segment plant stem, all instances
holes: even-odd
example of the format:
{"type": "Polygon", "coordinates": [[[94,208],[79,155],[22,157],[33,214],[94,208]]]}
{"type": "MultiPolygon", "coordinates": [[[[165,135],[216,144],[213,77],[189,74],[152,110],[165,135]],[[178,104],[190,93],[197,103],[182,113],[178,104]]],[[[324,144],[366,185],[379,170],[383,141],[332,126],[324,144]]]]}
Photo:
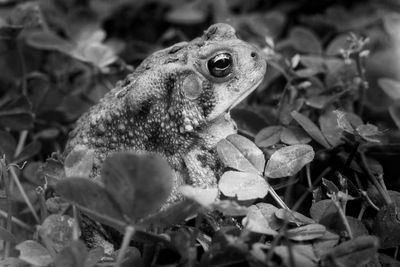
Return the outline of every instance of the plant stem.
{"type": "Polygon", "coordinates": [[[364,106],[366,91],[368,90],[369,86],[369,84],[367,80],[366,79],[365,70],[362,58],[359,53],[357,56],[356,63],[358,73],[361,79],[361,81],[359,85],[359,96],[360,94],[359,104],[357,109],[357,113],[360,117],[362,115],[364,106]]]}
{"type": "Polygon", "coordinates": [[[15,158],[20,154],[23,149],[28,133],[28,132],[29,131],[25,130],[21,132],[20,133],[20,134],[17,146],[14,153],[14,158],[15,158]]]}
{"type": "Polygon", "coordinates": [[[378,181],[374,174],[371,171],[368,165],[365,154],[364,148],[361,145],[360,150],[361,162],[364,169],[374,186],[375,186],[386,203],[388,205],[392,203],[392,201],[389,195],[381,185],[378,181]]]}
{"type": "Polygon", "coordinates": [[[279,123],[280,117],[281,111],[282,113],[283,106],[285,99],[285,97],[289,88],[290,84],[290,81],[288,81],[285,86],[280,98],[280,102],[279,100],[276,116],[276,123],[279,123]]]}
{"type": "Polygon", "coordinates": [[[290,210],[288,206],[286,204],[279,196],[271,186],[269,188],[269,192],[271,195],[279,205],[281,208],[285,209],[290,210]]]}
{"type": "Polygon", "coordinates": [[[39,217],[34,208],[19,180],[17,173],[16,175],[15,167],[9,165],[9,170],[13,179],[19,190],[21,194],[32,214],[38,224],[40,224],[40,220],[39,217]]]}
{"type": "Polygon", "coordinates": [[[310,164],[307,164],[306,167],[306,174],[308,185],[309,190],[313,190],[311,176],[310,164]]]}
{"type": "Polygon", "coordinates": [[[121,247],[118,254],[116,262],[114,266],[116,267],[120,267],[124,258],[125,254],[130,242],[133,235],[135,231],[135,229],[132,225],[128,225],[125,229],[125,233],[123,239],[121,247]]]}
{"type": "Polygon", "coordinates": [[[337,199],[333,199],[332,198],[333,202],[338,210],[340,216],[343,222],[347,232],[348,232],[350,239],[353,239],[354,237],[352,231],[345,214],[338,200],[337,199]]]}
{"type": "Polygon", "coordinates": [[[353,160],[356,154],[360,144],[361,143],[357,141],[352,148],[352,149],[345,163],[345,169],[346,169],[350,168],[351,164],[351,163],[353,160]]]}

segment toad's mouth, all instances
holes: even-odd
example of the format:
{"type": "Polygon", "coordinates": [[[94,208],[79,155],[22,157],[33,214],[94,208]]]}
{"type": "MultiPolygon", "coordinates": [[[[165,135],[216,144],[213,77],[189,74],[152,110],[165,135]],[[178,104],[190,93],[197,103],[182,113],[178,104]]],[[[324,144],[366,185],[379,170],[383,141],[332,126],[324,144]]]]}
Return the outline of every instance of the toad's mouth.
{"type": "Polygon", "coordinates": [[[232,109],[242,101],[248,96],[260,85],[263,80],[264,79],[261,79],[256,83],[249,89],[244,92],[226,109],[224,113],[229,113],[231,109],[232,109]]]}

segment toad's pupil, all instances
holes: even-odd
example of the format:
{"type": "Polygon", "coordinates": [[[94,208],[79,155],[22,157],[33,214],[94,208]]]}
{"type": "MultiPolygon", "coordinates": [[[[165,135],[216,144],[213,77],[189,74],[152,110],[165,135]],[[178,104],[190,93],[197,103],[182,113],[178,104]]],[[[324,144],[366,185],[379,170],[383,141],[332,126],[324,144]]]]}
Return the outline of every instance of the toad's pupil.
{"type": "Polygon", "coordinates": [[[221,53],[209,60],[207,64],[210,74],[216,77],[225,77],[231,73],[232,69],[232,58],[230,54],[226,53],[221,53]]]}

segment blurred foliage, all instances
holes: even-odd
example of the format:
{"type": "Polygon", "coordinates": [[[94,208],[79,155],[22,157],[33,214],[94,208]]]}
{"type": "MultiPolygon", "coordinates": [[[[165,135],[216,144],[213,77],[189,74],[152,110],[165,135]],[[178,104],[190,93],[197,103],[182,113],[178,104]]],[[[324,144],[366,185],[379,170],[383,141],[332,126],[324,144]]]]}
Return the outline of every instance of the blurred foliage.
{"type": "Polygon", "coordinates": [[[400,128],[400,4],[397,0],[372,1],[316,0],[312,1],[166,0],[139,1],[117,0],[40,0],[36,1],[0,0],[0,150],[3,157],[0,161],[0,228],[1,266],[113,266],[116,254],[119,266],[363,266],[399,266],[400,225],[398,211],[399,196],[400,128]],[[78,151],[63,162],[59,157],[75,121],[151,53],[178,42],[192,40],[211,24],[224,21],[235,27],[241,38],[258,46],[264,51],[268,67],[263,83],[244,103],[231,112],[239,127],[239,135],[230,136],[218,143],[217,152],[227,169],[219,182],[219,189],[200,189],[187,186],[181,188],[185,201],[154,214],[170,191],[170,180],[159,177],[167,168],[161,159],[147,159],[128,153],[108,159],[103,176],[111,182],[102,187],[83,178],[93,165],[92,151],[78,151]],[[125,238],[133,238],[137,247],[125,247],[103,257],[109,247],[89,249],[77,238],[80,234],[76,220],[82,212],[125,234],[125,238]],[[143,167],[142,173],[132,178],[127,162],[143,167]],[[162,191],[160,198],[137,197],[141,195],[152,196],[162,191]],[[130,202],[141,203],[133,208],[130,202]]]}

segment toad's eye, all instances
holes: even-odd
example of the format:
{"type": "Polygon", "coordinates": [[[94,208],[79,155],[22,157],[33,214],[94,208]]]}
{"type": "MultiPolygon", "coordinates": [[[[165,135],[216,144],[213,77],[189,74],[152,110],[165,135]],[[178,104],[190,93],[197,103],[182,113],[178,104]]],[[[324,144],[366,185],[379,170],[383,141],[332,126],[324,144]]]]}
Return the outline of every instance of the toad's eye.
{"type": "Polygon", "coordinates": [[[208,69],[211,75],[218,78],[228,76],[232,71],[232,67],[233,63],[232,60],[232,56],[228,53],[220,53],[215,56],[208,61],[207,64],[208,69]]]}

